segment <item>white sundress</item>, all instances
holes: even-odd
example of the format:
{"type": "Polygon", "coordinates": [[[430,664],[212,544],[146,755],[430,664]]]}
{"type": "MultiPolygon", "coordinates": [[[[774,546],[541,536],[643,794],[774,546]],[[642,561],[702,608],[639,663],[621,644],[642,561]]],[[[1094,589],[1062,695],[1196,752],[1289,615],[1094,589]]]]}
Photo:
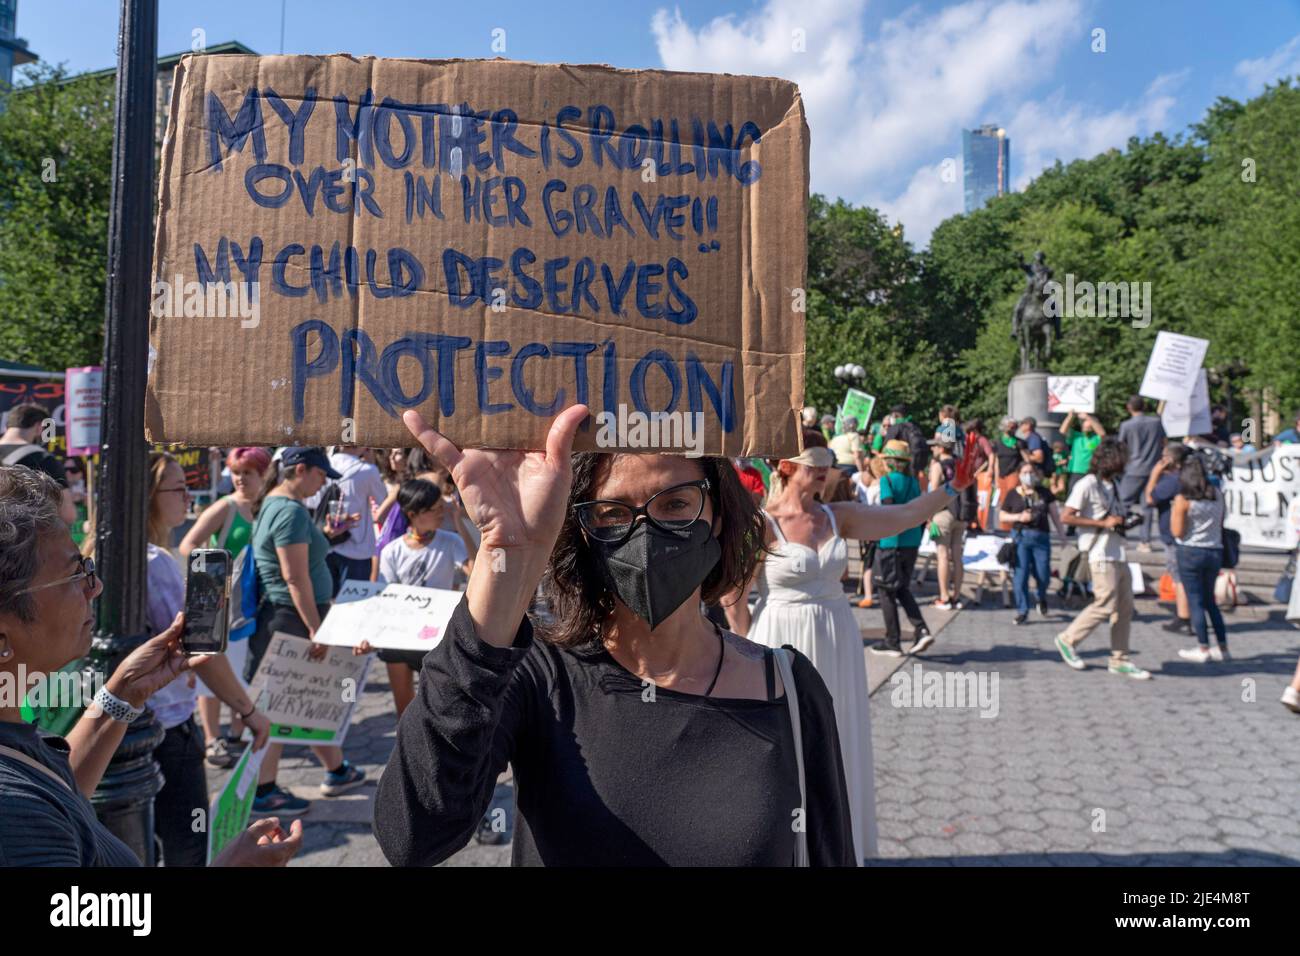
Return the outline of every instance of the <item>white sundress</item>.
{"type": "Polygon", "coordinates": [[[840,582],[847,565],[847,542],[839,536],[833,513],[823,505],[831,524],[832,536],[817,553],[807,546],[788,541],[775,520],[764,512],[777,537],[772,553],[763,559],[756,583],[759,597],[752,616],[748,639],[771,648],[792,645],[813,663],[832,695],[845,775],[857,859],[877,855],[877,825],[875,812],[873,759],[867,678],[862,634],[840,582]]]}

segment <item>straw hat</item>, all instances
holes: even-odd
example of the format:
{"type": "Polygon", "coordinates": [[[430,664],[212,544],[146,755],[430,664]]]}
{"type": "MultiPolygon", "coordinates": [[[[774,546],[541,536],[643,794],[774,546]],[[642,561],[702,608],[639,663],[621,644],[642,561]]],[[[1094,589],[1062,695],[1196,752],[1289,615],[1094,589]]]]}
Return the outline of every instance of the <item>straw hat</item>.
{"type": "Polygon", "coordinates": [[[885,442],[883,450],[878,453],[881,457],[887,458],[904,459],[910,460],[911,456],[910,447],[907,441],[899,439],[894,439],[885,442]]]}

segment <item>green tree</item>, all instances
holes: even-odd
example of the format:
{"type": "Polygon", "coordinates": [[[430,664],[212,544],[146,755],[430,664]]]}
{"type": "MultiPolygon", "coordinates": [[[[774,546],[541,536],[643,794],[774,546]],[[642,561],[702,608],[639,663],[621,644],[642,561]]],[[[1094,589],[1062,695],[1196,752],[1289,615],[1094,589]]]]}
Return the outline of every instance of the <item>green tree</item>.
{"type": "Polygon", "coordinates": [[[68,78],[62,69],[43,66],[27,69],[23,85],[1,93],[0,132],[0,357],[54,369],[97,363],[102,360],[107,224],[110,191],[113,124],[113,78],[68,78]]]}
{"type": "Polygon", "coordinates": [[[809,294],[806,321],[806,400],[823,412],[833,411],[843,398],[846,387],[833,378],[836,365],[858,363],[868,371],[862,388],[888,404],[904,400],[926,415],[942,402],[942,379],[935,376],[942,338],[929,335],[919,292],[919,260],[899,228],[890,226],[876,210],[813,196],[809,207],[809,294]]]}

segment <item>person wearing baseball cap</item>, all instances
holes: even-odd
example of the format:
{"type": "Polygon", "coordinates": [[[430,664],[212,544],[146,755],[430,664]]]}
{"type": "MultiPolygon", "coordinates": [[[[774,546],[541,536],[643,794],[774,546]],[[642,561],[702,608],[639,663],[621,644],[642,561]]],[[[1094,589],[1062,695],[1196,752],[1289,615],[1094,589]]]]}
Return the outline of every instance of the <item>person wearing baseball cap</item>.
{"type": "MultiPolygon", "coordinates": [[[[798,456],[780,461],[772,474],[772,489],[764,515],[766,523],[765,550],[750,581],[723,600],[733,631],[769,648],[791,645],[811,660],[830,691],[836,716],[855,846],[859,857],[875,855],[877,842],[868,689],[861,633],[841,583],[848,561],[847,540],[886,540],[921,526],[971,482],[979,461],[976,455],[956,473],[953,483],[921,497],[915,479],[905,474],[894,475],[912,494],[893,489],[887,503],[883,484],[892,476],[882,478],[882,505],[869,505],[858,500],[822,503],[828,476],[834,474],[835,454],[829,448],[806,446],[798,456]],[[757,587],[758,601],[751,614],[747,601],[751,583],[757,587]]],[[[906,460],[909,453],[906,441],[889,442],[884,449],[885,461],[906,460]]]]}
{"type": "MultiPolygon", "coordinates": [[[[323,529],[317,526],[304,501],[319,492],[328,480],[341,478],[321,447],[292,446],[281,449],[279,470],[273,468],[263,492],[254,506],[254,521],[250,542],[263,600],[258,610],[255,632],[250,636],[244,676],[251,683],[275,633],[281,633],[313,641],[308,652],[314,661],[324,657],[327,647],[313,642],[333,595],[333,579],[326,559],[330,549],[329,536],[337,534],[360,518],[349,514],[340,523],[328,518],[323,529]]],[[[270,744],[261,767],[252,811],[254,815],[296,816],[306,812],[311,804],[275,784],[282,744],[270,744]]],[[[320,787],[322,795],[331,798],[361,785],[366,773],[347,762],[338,746],[315,746],[311,747],[327,773],[320,787]]]]}
{"type": "Polygon", "coordinates": [[[314,446],[291,446],[283,449],[280,455],[280,462],[284,468],[293,468],[300,464],[305,465],[309,468],[317,468],[321,469],[325,477],[332,480],[338,480],[343,476],[331,466],[329,459],[323,448],[314,446]]]}

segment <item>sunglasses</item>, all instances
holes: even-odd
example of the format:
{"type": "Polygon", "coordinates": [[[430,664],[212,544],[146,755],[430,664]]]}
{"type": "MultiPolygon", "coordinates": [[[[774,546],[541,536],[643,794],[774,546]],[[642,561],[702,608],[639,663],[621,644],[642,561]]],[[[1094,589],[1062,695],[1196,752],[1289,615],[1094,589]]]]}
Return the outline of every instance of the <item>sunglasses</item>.
{"type": "Polygon", "coordinates": [[[96,568],[93,558],[83,556],[78,559],[78,573],[71,576],[41,585],[27,588],[19,592],[14,596],[20,596],[37,592],[49,588],[65,585],[80,580],[86,580],[90,589],[94,588],[96,581],[96,568]]]}
{"type": "Polygon", "coordinates": [[[642,516],[658,529],[679,535],[701,517],[710,483],[706,478],[673,486],[656,493],[643,506],[635,507],[619,501],[598,499],[574,504],[579,524],[590,537],[605,543],[619,543],[630,537],[636,520],[642,516]]]}

